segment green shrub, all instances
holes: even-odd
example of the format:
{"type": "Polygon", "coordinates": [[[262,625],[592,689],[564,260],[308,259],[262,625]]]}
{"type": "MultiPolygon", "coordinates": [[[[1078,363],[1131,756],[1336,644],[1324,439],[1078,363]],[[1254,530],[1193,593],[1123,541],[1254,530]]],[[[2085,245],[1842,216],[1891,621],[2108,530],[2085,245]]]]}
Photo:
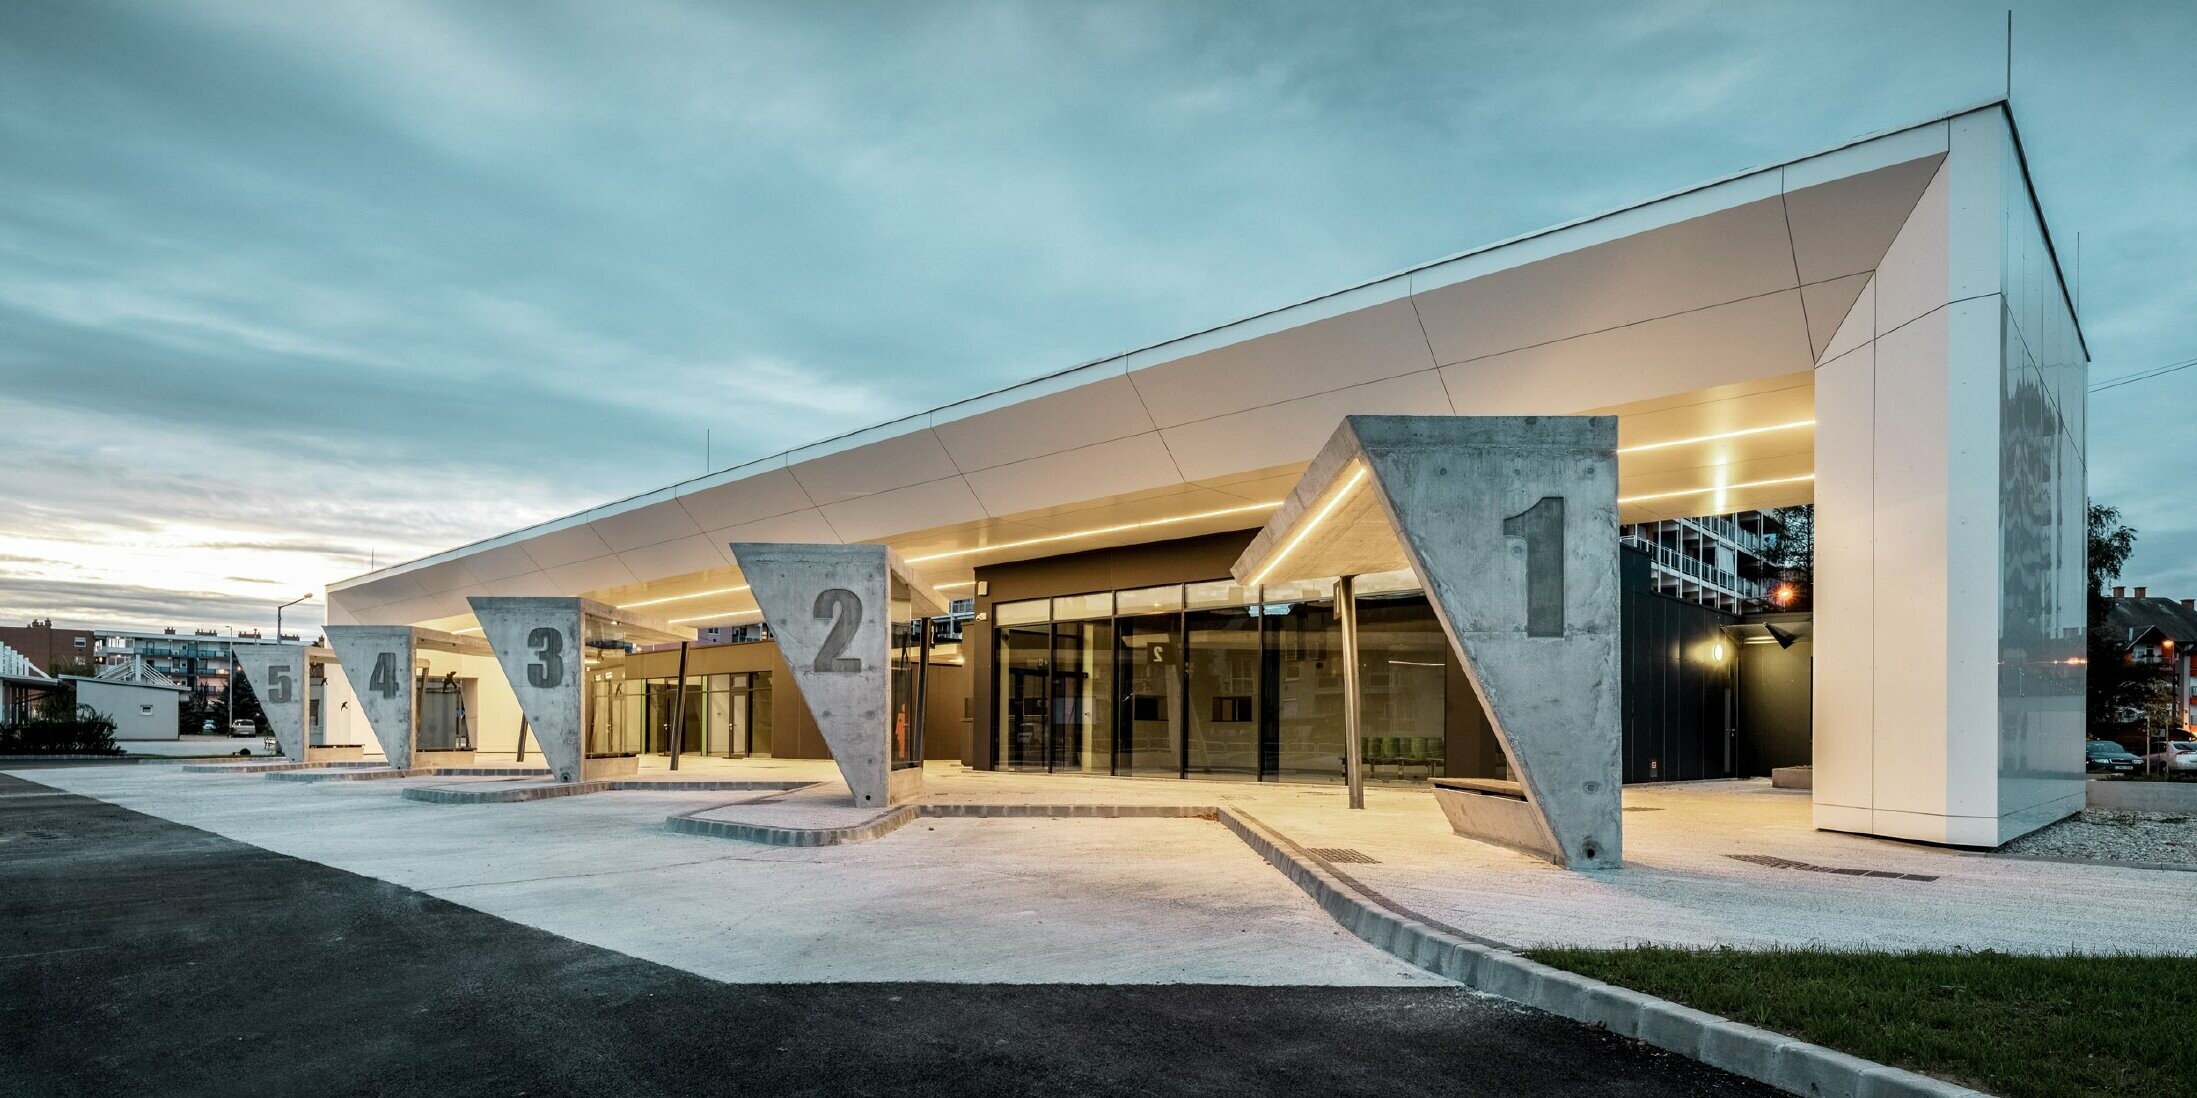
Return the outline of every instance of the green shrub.
{"type": "Polygon", "coordinates": [[[0,724],[0,754],[124,754],[114,741],[116,725],[111,718],[86,706],[69,707],[50,705],[40,707],[26,718],[9,724],[0,724]]]}

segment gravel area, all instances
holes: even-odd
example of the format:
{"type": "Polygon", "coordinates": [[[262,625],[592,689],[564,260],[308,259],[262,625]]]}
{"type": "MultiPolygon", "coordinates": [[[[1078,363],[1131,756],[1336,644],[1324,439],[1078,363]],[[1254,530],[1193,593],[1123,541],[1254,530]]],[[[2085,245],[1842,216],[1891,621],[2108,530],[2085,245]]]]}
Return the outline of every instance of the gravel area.
{"type": "Polygon", "coordinates": [[[2186,814],[2087,810],[2080,814],[2017,839],[1999,848],[2002,853],[2090,859],[2106,861],[2164,863],[2197,866],[2197,818],[2186,814]]]}

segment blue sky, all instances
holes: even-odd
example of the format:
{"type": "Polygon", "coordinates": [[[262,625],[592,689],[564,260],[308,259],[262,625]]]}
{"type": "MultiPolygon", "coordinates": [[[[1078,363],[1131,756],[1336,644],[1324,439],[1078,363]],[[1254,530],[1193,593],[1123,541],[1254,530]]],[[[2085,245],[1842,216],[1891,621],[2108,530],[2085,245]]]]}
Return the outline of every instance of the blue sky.
{"type": "MultiPolygon", "coordinates": [[[[2003,4],[872,4],[249,2],[15,0],[0,7],[0,592],[0,618],[109,624],[268,625],[273,605],[331,580],[701,473],[706,430],[718,467],[1301,298],[1475,245],[1998,96],[2003,4]]],[[[2095,382],[2197,356],[2197,4],[2018,5],[2013,98],[2045,212],[2066,258],[2082,233],[2082,302],[2095,382]]],[[[2092,496],[2122,506],[2143,535],[2127,581],[2197,596],[2197,513],[2188,505],[2197,369],[2097,395],[2091,416],[2092,496]]]]}

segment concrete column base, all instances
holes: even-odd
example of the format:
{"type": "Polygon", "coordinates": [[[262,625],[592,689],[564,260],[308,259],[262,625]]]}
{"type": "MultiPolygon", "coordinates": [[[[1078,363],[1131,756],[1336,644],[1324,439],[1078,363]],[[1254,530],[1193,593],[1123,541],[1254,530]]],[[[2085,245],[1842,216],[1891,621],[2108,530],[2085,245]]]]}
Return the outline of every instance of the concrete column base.
{"type": "Polygon", "coordinates": [[[599,758],[588,758],[583,760],[581,778],[582,782],[637,775],[639,769],[638,756],[615,756],[599,758]]]}
{"type": "Polygon", "coordinates": [[[922,792],[922,767],[916,766],[888,771],[887,798],[888,804],[897,804],[920,797],[922,792]]]}
{"type": "Polygon", "coordinates": [[[1808,790],[1813,789],[1813,767],[1774,767],[1770,777],[1774,788],[1808,790]]]}
{"type": "Polygon", "coordinates": [[[1436,779],[1432,788],[1435,798],[1457,835],[1507,847],[1563,865],[1561,854],[1552,844],[1540,813],[1532,807],[1518,783],[1478,779],[1436,779]]]}

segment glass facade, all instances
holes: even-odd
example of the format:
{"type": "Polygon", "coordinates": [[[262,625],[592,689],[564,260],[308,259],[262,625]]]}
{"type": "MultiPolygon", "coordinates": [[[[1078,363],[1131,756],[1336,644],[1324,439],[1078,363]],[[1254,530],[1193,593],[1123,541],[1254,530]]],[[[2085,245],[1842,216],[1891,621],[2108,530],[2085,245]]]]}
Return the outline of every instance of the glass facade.
{"type": "MultiPolygon", "coordinates": [[[[998,769],[1258,781],[1341,782],[1345,747],[1341,638],[1332,580],[1254,588],[1221,581],[1006,602],[993,606],[995,659],[994,764],[998,769]]],[[[1360,583],[1361,730],[1369,780],[1418,779],[1445,772],[1446,640],[1423,594],[1393,581],[1360,583]]]]}
{"type": "Polygon", "coordinates": [[[592,678],[586,753],[591,756],[628,754],[669,753],[674,719],[678,719],[680,753],[723,757],[768,756],[771,752],[771,676],[767,671],[690,676],[686,680],[683,707],[676,678],[625,679],[599,675],[592,678]]]}

